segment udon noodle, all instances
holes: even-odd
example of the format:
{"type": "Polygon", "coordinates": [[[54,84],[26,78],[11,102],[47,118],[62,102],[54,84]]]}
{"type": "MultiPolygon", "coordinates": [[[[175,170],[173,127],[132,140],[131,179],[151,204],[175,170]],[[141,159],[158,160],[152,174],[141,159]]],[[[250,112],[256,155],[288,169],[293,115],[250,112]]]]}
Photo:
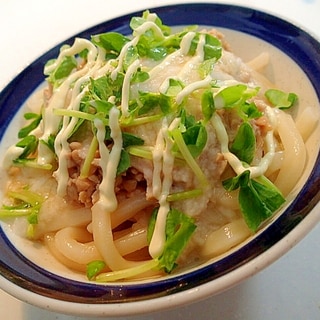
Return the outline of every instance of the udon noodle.
{"type": "Polygon", "coordinates": [[[282,91],[263,76],[263,69],[269,62],[269,54],[265,52],[246,64],[232,53],[223,35],[215,30],[199,30],[193,25],[173,34],[155,14],[146,11],[142,17],[133,18],[130,25],[133,30],[131,38],[112,32],[92,36],[91,40],[77,38],[72,46],[63,46],[58,57],[46,64],[44,71],[48,85],[35,94],[31,108],[25,115],[26,122],[19,132],[19,141],[7,151],[3,165],[9,173],[1,216],[24,220],[23,236],[46,245],[57,260],[76,272],[86,273],[90,280],[102,281],[160,276],[219,255],[238,245],[254,233],[283,206],[286,197],[295,185],[304,169],[306,158],[305,142],[313,127],[302,125],[307,121],[314,121],[307,108],[296,124],[288,110],[299,102],[296,94],[282,91]]]}

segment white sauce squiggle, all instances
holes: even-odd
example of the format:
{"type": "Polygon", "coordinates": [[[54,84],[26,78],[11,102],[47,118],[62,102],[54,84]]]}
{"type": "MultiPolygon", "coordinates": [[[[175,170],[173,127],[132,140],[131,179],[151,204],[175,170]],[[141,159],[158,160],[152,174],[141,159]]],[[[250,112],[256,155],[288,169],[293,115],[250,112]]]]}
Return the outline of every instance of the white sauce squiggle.
{"type": "Polygon", "coordinates": [[[121,129],[119,125],[119,117],[120,113],[117,108],[113,107],[110,111],[109,116],[109,124],[111,131],[111,136],[113,140],[113,146],[110,153],[104,142],[105,138],[105,127],[101,120],[96,119],[94,122],[97,129],[98,129],[97,136],[98,141],[99,145],[100,156],[101,156],[100,162],[100,166],[103,172],[103,177],[99,187],[99,199],[107,212],[112,212],[116,210],[117,206],[117,201],[114,188],[117,171],[118,166],[121,154],[122,146],[122,134],[121,129]]]}
{"type": "Polygon", "coordinates": [[[238,175],[242,174],[244,171],[249,170],[250,172],[250,177],[253,178],[258,177],[262,175],[266,172],[274,157],[275,153],[275,145],[274,138],[273,134],[276,127],[276,115],[274,110],[270,107],[266,107],[266,111],[265,113],[268,118],[273,129],[268,131],[266,135],[265,140],[267,148],[267,152],[261,160],[257,166],[244,167],[241,161],[234,154],[230,152],[228,147],[229,141],[228,135],[223,123],[219,115],[218,114],[214,114],[211,121],[216,131],[217,137],[221,145],[221,151],[224,157],[236,173],[238,175]]]}
{"type": "MultiPolygon", "coordinates": [[[[44,131],[40,139],[47,141],[51,134],[55,134],[58,130],[61,118],[54,114],[54,109],[64,109],[65,107],[67,96],[71,94],[70,101],[66,108],[69,110],[79,110],[81,100],[87,91],[86,83],[89,83],[91,77],[95,78],[100,69],[104,68],[104,60],[105,52],[102,48],[97,49],[90,41],[83,39],[76,39],[74,45],[70,48],[63,50],[56,62],[48,67],[48,72],[54,65],[56,68],[65,56],[78,53],[85,49],[88,49],[87,62],[83,68],[70,75],[58,88],[54,89],[53,95],[48,105],[44,111],[44,131]]],[[[55,141],[55,151],[57,155],[59,163],[58,169],[53,173],[58,183],[57,193],[61,196],[65,196],[68,180],[68,156],[70,149],[68,139],[72,131],[75,127],[77,123],[77,118],[71,118],[65,115],[62,119],[62,128],[57,134],[55,141]]],[[[40,143],[38,151],[38,164],[45,164],[52,161],[52,154],[47,149],[46,145],[40,143]]]]}
{"type": "Polygon", "coordinates": [[[122,114],[125,118],[129,116],[129,102],[130,88],[130,84],[131,78],[133,75],[137,70],[140,65],[140,59],[136,60],[129,66],[124,78],[122,90],[122,97],[121,106],[122,114]]]}
{"type": "MultiPolygon", "coordinates": [[[[63,82],[62,86],[72,87],[72,80],[75,80],[71,93],[71,97],[69,105],[67,107],[68,110],[79,110],[80,103],[87,91],[87,87],[81,88],[90,81],[90,77],[93,77],[95,72],[101,68],[103,59],[104,52],[95,48],[90,41],[86,41],[82,42],[76,42],[72,48],[75,53],[82,51],[85,47],[89,50],[87,62],[84,68],[76,72],[63,82]]],[[[59,163],[58,169],[54,174],[58,182],[58,187],[57,191],[58,195],[63,196],[65,195],[68,181],[68,155],[70,151],[69,144],[67,140],[75,127],[77,123],[78,119],[73,117],[63,116],[63,124],[61,129],[58,133],[55,140],[55,151],[57,155],[59,163]]],[[[61,118],[53,114],[53,109],[57,107],[54,102],[50,102],[49,107],[51,109],[51,113],[57,119],[61,118]]],[[[49,136],[52,132],[46,130],[45,135],[49,136]]],[[[54,97],[59,95],[54,92],[54,97]]],[[[57,106],[61,108],[64,108],[61,106],[57,106]]],[[[48,113],[49,109],[45,111],[48,113]]]]}
{"type": "Polygon", "coordinates": [[[159,257],[163,251],[165,243],[165,231],[167,215],[170,209],[170,205],[167,199],[171,189],[172,183],[172,175],[175,157],[171,151],[173,146],[173,141],[169,136],[168,132],[178,127],[181,119],[177,118],[172,121],[169,127],[169,129],[165,120],[158,136],[154,154],[155,154],[153,163],[156,170],[156,177],[153,181],[153,190],[157,193],[153,195],[159,200],[159,208],[154,231],[149,247],[149,253],[154,258],[159,257]],[[162,182],[160,177],[161,171],[163,175],[162,182]]]}

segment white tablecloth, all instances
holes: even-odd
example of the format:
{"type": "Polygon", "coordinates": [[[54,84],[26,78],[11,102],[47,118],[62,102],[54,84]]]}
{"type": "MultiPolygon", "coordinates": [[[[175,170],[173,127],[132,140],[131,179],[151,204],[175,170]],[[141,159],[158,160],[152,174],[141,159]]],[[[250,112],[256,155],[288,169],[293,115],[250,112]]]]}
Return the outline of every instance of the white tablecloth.
{"type": "MultiPolygon", "coordinates": [[[[283,257],[264,270],[232,289],[201,302],[172,310],[134,318],[135,319],[185,319],[224,319],[256,319],[320,319],[320,223],[305,238],[283,257]]],[[[80,31],[101,22],[129,12],[174,3],[200,2],[199,1],[141,0],[118,0],[114,1],[104,0],[76,1],[56,0],[52,1],[44,0],[30,0],[26,1],[12,0],[0,0],[0,91],[13,78],[37,57],[58,43],[80,31]]],[[[236,4],[261,9],[285,18],[314,34],[319,40],[320,36],[320,0],[241,0],[229,1],[216,1],[217,2],[236,4]]],[[[0,319],[13,320],[75,320],[80,318],[50,312],[21,302],[0,291],[0,319]]]]}

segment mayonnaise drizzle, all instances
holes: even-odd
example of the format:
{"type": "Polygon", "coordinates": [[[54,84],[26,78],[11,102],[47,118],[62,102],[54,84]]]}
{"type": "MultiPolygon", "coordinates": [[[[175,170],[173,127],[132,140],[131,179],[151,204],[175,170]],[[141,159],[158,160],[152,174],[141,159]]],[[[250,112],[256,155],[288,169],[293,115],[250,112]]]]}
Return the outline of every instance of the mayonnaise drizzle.
{"type": "MultiPolygon", "coordinates": [[[[187,61],[185,65],[179,73],[178,77],[183,81],[187,81],[191,82],[194,81],[195,74],[197,74],[199,65],[204,61],[204,53],[205,37],[204,35],[200,35],[200,37],[199,42],[197,46],[196,53],[192,58],[187,61]]],[[[192,39],[194,38],[195,34],[194,32],[188,32],[183,38],[181,42],[181,53],[186,54],[187,54],[190,49],[192,39]]]]}
{"type": "Polygon", "coordinates": [[[159,199],[161,194],[161,171],[162,169],[163,151],[165,147],[164,132],[166,129],[167,131],[167,120],[165,117],[162,122],[162,126],[158,133],[155,145],[152,152],[153,162],[153,169],[152,182],[153,196],[157,199],[159,199]]]}
{"type": "MultiPolygon", "coordinates": [[[[76,126],[78,119],[73,117],[70,119],[66,115],[63,119],[63,123],[62,128],[57,135],[55,141],[55,151],[58,157],[59,164],[58,169],[53,173],[58,183],[57,190],[57,195],[63,196],[66,194],[66,190],[69,178],[68,167],[68,158],[70,150],[68,139],[74,127],[76,126]]],[[[84,89],[80,94],[79,93],[72,102],[72,109],[79,105],[81,100],[85,93],[84,89]]]]}
{"type": "MultiPolygon", "coordinates": [[[[131,46],[136,46],[140,38],[147,30],[152,29],[158,37],[165,38],[161,30],[152,20],[157,16],[151,15],[147,18],[151,20],[144,23],[140,26],[134,31],[134,38],[130,41],[125,44],[121,50],[118,59],[118,64],[116,68],[111,72],[111,79],[114,80],[116,79],[118,74],[123,68],[124,61],[128,50],[131,46]]],[[[128,109],[128,105],[130,89],[130,81],[133,75],[137,70],[140,65],[140,60],[138,59],[132,63],[128,67],[126,71],[122,89],[122,99],[121,108],[123,117],[128,117],[129,115],[128,109]]]]}
{"type": "Polygon", "coordinates": [[[121,104],[122,114],[125,118],[129,116],[129,104],[130,86],[130,82],[133,75],[137,70],[140,65],[140,61],[141,60],[137,59],[128,67],[123,83],[122,90],[122,99],[121,104]]]}
{"type": "Polygon", "coordinates": [[[159,203],[159,208],[154,230],[152,238],[149,247],[149,253],[154,258],[159,257],[163,251],[166,238],[165,233],[166,221],[168,213],[170,209],[170,205],[166,198],[169,195],[172,184],[172,175],[174,163],[174,156],[171,151],[173,146],[173,141],[169,136],[168,132],[178,127],[180,123],[180,118],[175,118],[168,128],[167,120],[164,119],[161,130],[159,132],[153,154],[154,171],[153,174],[153,192],[159,203]],[[163,176],[161,180],[161,172],[163,176]]]}
{"type": "Polygon", "coordinates": [[[192,41],[194,38],[196,34],[195,32],[187,32],[182,39],[180,43],[180,49],[181,55],[187,55],[190,49],[192,41]]]}
{"type": "Polygon", "coordinates": [[[118,73],[122,70],[125,56],[128,50],[131,46],[135,46],[138,42],[139,41],[139,37],[137,37],[125,44],[121,50],[121,51],[118,58],[118,64],[116,68],[111,72],[111,78],[112,80],[116,80],[118,73]]]}
{"type": "MultiPolygon", "coordinates": [[[[58,133],[55,140],[55,151],[57,155],[59,163],[58,169],[54,172],[54,176],[55,176],[58,183],[57,191],[58,195],[63,196],[66,194],[67,185],[69,177],[68,170],[68,157],[70,150],[68,139],[70,136],[77,123],[78,119],[73,117],[64,116],[61,129],[58,133]]],[[[72,91],[71,95],[71,99],[67,109],[72,110],[79,110],[80,103],[87,91],[87,87],[82,88],[89,80],[92,75],[101,67],[102,57],[103,52],[99,51],[98,59],[92,52],[87,56],[89,57],[87,63],[83,69],[79,72],[78,76],[80,76],[75,82],[72,91]]],[[[69,82],[69,86],[71,85],[70,81],[66,80],[64,84],[69,82]]],[[[97,54],[97,51],[94,52],[97,54]]]]}
{"type": "Polygon", "coordinates": [[[152,14],[151,13],[148,17],[148,21],[144,23],[136,29],[135,29],[133,34],[134,38],[130,41],[125,44],[121,50],[121,51],[118,58],[118,66],[112,71],[111,75],[111,79],[115,80],[119,72],[122,70],[125,56],[128,50],[131,46],[136,46],[139,41],[140,37],[148,30],[151,29],[156,33],[157,37],[164,38],[164,36],[161,30],[154,22],[156,18],[156,16],[152,14]]]}
{"type": "MultiPolygon", "coordinates": [[[[45,71],[49,72],[55,69],[65,56],[77,54],[86,48],[88,51],[87,62],[84,68],[76,71],[67,78],[59,87],[54,89],[52,97],[43,112],[43,135],[38,139],[47,141],[51,134],[56,134],[58,130],[61,119],[61,117],[54,115],[54,109],[62,109],[66,107],[66,101],[70,90],[72,90],[72,97],[69,105],[69,109],[76,109],[75,97],[79,94],[81,85],[88,79],[89,74],[91,74],[96,70],[103,60],[103,55],[100,50],[98,55],[98,49],[88,40],[77,38],[72,47],[62,50],[57,60],[52,64],[46,67],[45,71]],[[74,88],[70,89],[70,88],[75,83],[74,88]],[[95,63],[99,60],[99,64],[95,63]]],[[[46,164],[52,162],[52,154],[48,150],[45,144],[40,143],[38,149],[38,158],[37,160],[39,164],[46,164]]]]}
{"type": "Polygon", "coordinates": [[[19,157],[23,152],[24,151],[23,148],[18,147],[15,145],[11,145],[5,154],[4,157],[2,164],[3,168],[7,170],[12,166],[13,161],[19,157]]]}
{"type": "Polygon", "coordinates": [[[212,81],[212,79],[210,75],[208,75],[205,79],[195,82],[192,83],[187,86],[181,91],[177,94],[176,98],[177,104],[180,104],[183,100],[183,99],[194,91],[198,89],[200,89],[209,86],[212,81]]]}
{"type": "MultiPolygon", "coordinates": [[[[183,37],[180,43],[180,48],[163,59],[162,62],[157,65],[151,70],[149,72],[150,79],[152,79],[165,70],[168,66],[172,65],[175,61],[182,59],[182,61],[188,61],[190,57],[185,57],[189,51],[192,41],[195,36],[195,32],[188,32],[183,37]]],[[[163,82],[167,82],[168,78],[167,79],[163,82]]],[[[195,58],[198,60],[199,58],[200,57],[195,58]]],[[[181,63],[181,61],[178,62],[181,63]]]]}
{"type": "MultiPolygon", "coordinates": [[[[195,56],[191,59],[186,66],[186,68],[183,68],[179,75],[181,77],[187,75],[190,69],[194,68],[194,65],[198,65],[204,61],[204,55],[205,35],[201,33],[197,47],[195,56]]],[[[203,80],[196,81],[192,83],[191,83],[187,86],[180,92],[179,93],[176,98],[177,104],[180,104],[183,100],[183,99],[194,91],[198,89],[200,89],[209,86],[212,81],[212,77],[209,73],[203,80]]],[[[189,44],[190,46],[191,44],[191,40],[189,44]]],[[[187,49],[183,49],[183,51],[185,50],[187,49]]]]}
{"type": "Polygon", "coordinates": [[[55,62],[45,67],[45,72],[46,74],[51,72],[57,68],[57,67],[62,61],[66,56],[72,56],[86,49],[89,49],[88,56],[87,54],[88,61],[94,60],[96,56],[96,52],[97,48],[88,40],[81,38],[76,38],[73,45],[70,47],[65,46],[61,51],[58,57],[55,62]]]}
{"type": "MultiPolygon", "coordinates": [[[[84,67],[70,75],[59,87],[54,89],[53,95],[44,111],[44,120],[43,126],[44,130],[41,139],[46,141],[51,134],[55,134],[58,130],[61,119],[61,117],[54,115],[54,109],[59,109],[66,108],[69,110],[79,110],[80,104],[83,97],[86,93],[88,89],[86,85],[90,81],[90,77],[95,78],[101,74],[100,70],[105,68],[105,51],[101,48],[95,47],[90,41],[83,39],[76,39],[72,47],[62,50],[58,58],[54,64],[47,67],[46,71],[48,72],[57,67],[64,57],[70,55],[74,55],[85,49],[88,49],[87,61],[84,67]],[[70,95],[70,101],[66,107],[66,102],[70,95]]],[[[57,134],[55,141],[55,151],[57,155],[59,163],[58,169],[53,173],[58,183],[57,192],[60,196],[65,196],[69,177],[68,170],[68,158],[70,151],[68,140],[77,123],[77,118],[65,116],[62,119],[62,128],[57,134]]],[[[44,144],[39,144],[38,153],[38,163],[43,164],[48,163],[51,159],[52,155],[44,144]]]]}
{"type": "Polygon", "coordinates": [[[103,174],[102,180],[99,186],[99,199],[92,207],[92,224],[94,241],[99,252],[109,267],[113,270],[118,270],[135,266],[141,263],[127,260],[122,257],[115,245],[113,237],[111,219],[111,215],[117,208],[118,202],[116,197],[114,188],[117,170],[120,158],[122,147],[122,134],[119,122],[120,111],[114,106],[109,113],[109,124],[113,141],[113,145],[110,153],[105,143],[106,128],[102,121],[98,119],[93,120],[97,130],[97,138],[99,146],[100,158],[100,164],[103,174]]]}
{"type": "Polygon", "coordinates": [[[94,123],[97,129],[97,138],[99,146],[100,158],[100,166],[103,173],[103,177],[99,187],[99,200],[102,204],[104,208],[107,212],[112,212],[116,210],[117,206],[117,201],[114,188],[117,171],[118,164],[119,164],[122,147],[122,134],[121,129],[119,123],[119,117],[120,113],[117,108],[113,107],[110,111],[109,116],[109,124],[111,131],[111,136],[113,140],[113,146],[110,153],[108,149],[105,144],[105,126],[100,119],[94,119],[94,123]]]}
{"type": "MultiPolygon", "coordinates": [[[[169,77],[164,80],[160,87],[160,92],[165,93],[168,88],[170,78],[174,78],[179,79],[182,81],[186,80],[190,71],[194,71],[195,66],[198,67],[200,63],[204,62],[204,55],[205,35],[201,34],[199,40],[197,47],[195,56],[191,59],[187,59],[185,65],[176,77],[169,77]]],[[[189,32],[182,38],[180,49],[175,52],[164,59],[162,63],[158,65],[149,72],[150,78],[155,76],[164,69],[172,63],[179,57],[187,54],[190,48],[193,39],[196,33],[192,32],[189,32]]],[[[186,86],[176,97],[177,104],[182,103],[183,99],[194,91],[209,86],[213,80],[210,74],[203,79],[198,81],[195,81],[186,86]]]]}
{"type": "Polygon", "coordinates": [[[214,114],[211,121],[216,131],[216,134],[221,146],[221,151],[224,157],[236,173],[238,175],[242,174],[244,171],[249,170],[250,172],[250,177],[253,178],[258,177],[262,175],[266,172],[274,157],[275,153],[275,145],[274,138],[273,134],[276,127],[276,116],[275,112],[272,108],[267,106],[265,112],[265,113],[268,118],[273,129],[268,131],[266,135],[265,140],[267,148],[267,152],[260,161],[257,166],[244,167],[241,161],[234,154],[230,152],[228,147],[229,141],[228,135],[225,127],[220,117],[217,113],[214,114]]]}

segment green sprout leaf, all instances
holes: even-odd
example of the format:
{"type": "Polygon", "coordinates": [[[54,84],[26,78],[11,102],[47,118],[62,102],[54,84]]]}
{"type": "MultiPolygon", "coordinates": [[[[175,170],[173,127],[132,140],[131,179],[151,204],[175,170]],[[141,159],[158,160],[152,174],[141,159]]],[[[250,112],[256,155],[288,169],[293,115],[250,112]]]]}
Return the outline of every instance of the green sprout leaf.
{"type": "Polygon", "coordinates": [[[34,153],[37,148],[38,144],[38,139],[33,135],[28,135],[19,141],[16,145],[16,146],[24,149],[22,153],[20,155],[18,159],[20,160],[22,159],[26,159],[31,155],[34,153]]]}
{"type": "Polygon", "coordinates": [[[0,211],[0,218],[6,218],[13,217],[26,216],[28,221],[29,225],[26,232],[28,237],[31,238],[33,237],[34,225],[38,224],[38,216],[41,206],[45,199],[40,195],[26,188],[18,191],[10,191],[7,196],[12,199],[12,205],[3,205],[0,211]]]}
{"type": "Polygon", "coordinates": [[[249,164],[252,162],[255,154],[256,146],[256,140],[254,131],[251,125],[247,122],[243,122],[240,126],[237,133],[235,138],[230,148],[230,151],[237,156],[240,160],[249,164]]]}
{"type": "Polygon", "coordinates": [[[287,109],[293,106],[298,100],[298,96],[294,93],[286,93],[280,90],[274,89],[270,89],[265,92],[265,95],[269,102],[275,107],[277,107],[281,109],[287,109]]]}
{"type": "MultiPolygon", "coordinates": [[[[159,258],[160,268],[164,268],[167,273],[170,273],[176,266],[176,261],[183,251],[185,247],[196,228],[193,219],[181,212],[175,209],[171,209],[168,213],[166,223],[166,240],[163,252],[159,258]]],[[[158,209],[154,209],[149,224],[148,229],[147,238],[150,243],[154,230],[158,212],[158,209]]]]}
{"type": "Polygon", "coordinates": [[[95,35],[91,37],[92,42],[98,46],[104,48],[108,54],[109,53],[111,52],[114,53],[119,54],[125,44],[130,41],[128,38],[119,33],[115,32],[109,32],[107,33],[106,33],[95,35]]]}
{"type": "Polygon", "coordinates": [[[65,56],[62,60],[60,64],[56,67],[56,69],[49,73],[46,72],[46,67],[50,65],[55,61],[52,60],[48,61],[45,67],[45,75],[49,75],[48,76],[47,80],[51,83],[56,87],[60,85],[61,81],[70,75],[73,70],[77,67],[77,61],[74,56],[65,56]]]}
{"type": "Polygon", "coordinates": [[[202,112],[204,117],[204,121],[206,122],[210,120],[215,111],[215,105],[212,92],[211,90],[206,90],[202,95],[201,102],[202,112]]]}
{"type": "Polygon", "coordinates": [[[267,179],[266,177],[262,176],[257,179],[250,179],[250,171],[246,170],[240,175],[223,181],[224,188],[228,191],[232,191],[240,188],[239,193],[239,200],[240,208],[246,223],[250,229],[254,232],[260,227],[261,223],[272,216],[275,211],[279,209],[285,200],[281,193],[272,182],[267,179]]]}
{"type": "Polygon", "coordinates": [[[31,113],[26,113],[25,112],[24,117],[26,120],[33,120],[31,123],[19,130],[18,134],[18,138],[20,138],[21,139],[26,137],[32,131],[37,128],[42,119],[42,115],[41,114],[31,113]]]}
{"type": "Polygon", "coordinates": [[[89,280],[93,280],[99,273],[101,273],[106,266],[105,262],[101,260],[94,260],[96,261],[89,262],[86,267],[86,273],[87,277],[89,280]]]}
{"type": "Polygon", "coordinates": [[[193,158],[197,158],[202,152],[205,146],[206,146],[207,138],[207,133],[206,129],[201,123],[197,123],[197,124],[187,128],[185,132],[182,133],[182,134],[184,141],[188,148],[193,158]]]}

